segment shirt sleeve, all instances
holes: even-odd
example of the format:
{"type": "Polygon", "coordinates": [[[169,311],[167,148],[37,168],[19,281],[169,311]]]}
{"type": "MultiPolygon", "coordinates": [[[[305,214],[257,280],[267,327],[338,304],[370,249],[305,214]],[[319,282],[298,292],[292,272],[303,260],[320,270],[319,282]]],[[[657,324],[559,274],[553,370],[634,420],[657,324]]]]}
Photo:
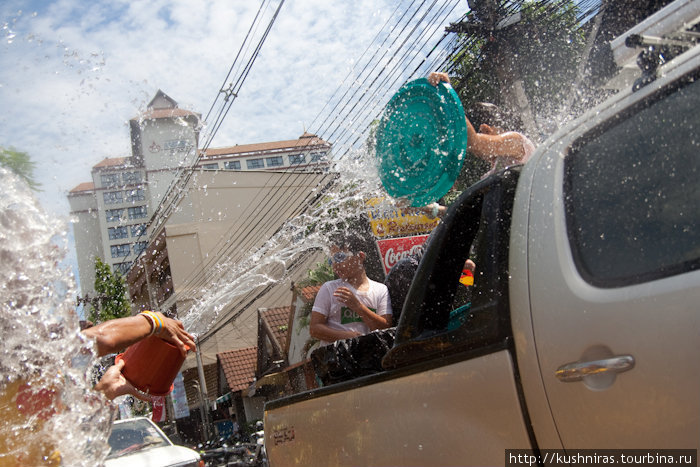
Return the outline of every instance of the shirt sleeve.
{"type": "Polygon", "coordinates": [[[381,316],[382,315],[392,314],[392,310],[391,303],[387,287],[383,283],[380,292],[378,295],[379,299],[377,305],[377,314],[381,316]]]}
{"type": "Polygon", "coordinates": [[[328,283],[324,283],[317,294],[312,308],[312,312],[315,311],[320,313],[326,316],[330,316],[331,301],[332,297],[328,283]]]}

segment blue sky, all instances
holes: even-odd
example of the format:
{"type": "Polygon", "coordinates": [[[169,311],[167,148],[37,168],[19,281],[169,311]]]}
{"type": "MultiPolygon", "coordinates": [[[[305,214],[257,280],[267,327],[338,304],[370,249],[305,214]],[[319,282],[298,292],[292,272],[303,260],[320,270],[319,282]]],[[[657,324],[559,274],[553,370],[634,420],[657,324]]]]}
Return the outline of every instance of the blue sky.
{"type": "MultiPolygon", "coordinates": [[[[87,1],[74,0],[38,1],[4,0],[0,6],[0,103],[0,145],[28,152],[38,165],[36,174],[44,189],[37,196],[45,209],[67,219],[69,209],[65,194],[77,184],[90,180],[90,168],[105,157],[130,156],[128,120],[143,110],[159,88],[177,101],[181,107],[205,114],[210,107],[261,3],[248,1],[217,0],[87,1]]],[[[225,122],[211,147],[296,138],[311,124],[399,4],[392,0],[287,0],[225,122]]],[[[277,3],[272,0],[265,11],[264,29],[277,3]]],[[[466,1],[455,10],[453,21],[467,10],[466,1]]]]}

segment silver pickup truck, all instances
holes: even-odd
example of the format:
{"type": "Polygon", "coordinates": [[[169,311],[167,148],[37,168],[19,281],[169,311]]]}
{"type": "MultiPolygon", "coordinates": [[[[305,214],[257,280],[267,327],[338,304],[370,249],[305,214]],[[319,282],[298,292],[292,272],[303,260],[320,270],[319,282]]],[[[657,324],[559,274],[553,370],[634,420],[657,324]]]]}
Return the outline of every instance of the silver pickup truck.
{"type": "MultiPolygon", "coordinates": [[[[265,410],[266,446],[271,466],[298,465],[501,465],[509,463],[505,450],[524,449],[536,455],[548,450],[663,449],[700,449],[700,45],[688,49],[549,138],[525,166],[508,169],[474,185],[455,202],[436,231],[416,273],[390,348],[381,360],[382,371],[266,403],[265,410]],[[470,256],[479,265],[469,307],[463,307],[457,289],[463,263],[470,256]],[[459,320],[453,320],[454,310],[464,310],[459,320]]],[[[537,457],[534,463],[556,465],[555,460],[537,457]]]]}

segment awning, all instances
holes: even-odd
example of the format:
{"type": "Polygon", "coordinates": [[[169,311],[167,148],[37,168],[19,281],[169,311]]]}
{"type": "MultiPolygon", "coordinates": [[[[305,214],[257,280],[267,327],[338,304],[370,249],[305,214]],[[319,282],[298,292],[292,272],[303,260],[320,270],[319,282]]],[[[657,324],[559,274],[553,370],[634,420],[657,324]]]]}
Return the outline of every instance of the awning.
{"type": "Polygon", "coordinates": [[[232,394],[233,393],[229,392],[228,393],[221,396],[216,399],[216,404],[220,404],[231,400],[232,398],[232,394]]]}

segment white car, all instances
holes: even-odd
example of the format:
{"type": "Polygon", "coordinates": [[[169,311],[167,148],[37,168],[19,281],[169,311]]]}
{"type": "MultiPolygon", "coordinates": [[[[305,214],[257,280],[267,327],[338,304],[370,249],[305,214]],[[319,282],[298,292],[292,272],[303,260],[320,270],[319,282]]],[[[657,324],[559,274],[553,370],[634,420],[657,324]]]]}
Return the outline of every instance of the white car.
{"type": "Polygon", "coordinates": [[[137,466],[170,467],[204,467],[204,462],[196,451],[182,446],[174,445],[166,435],[150,419],[143,417],[116,421],[113,425],[109,439],[110,451],[105,462],[105,467],[132,467],[137,466]]]}

